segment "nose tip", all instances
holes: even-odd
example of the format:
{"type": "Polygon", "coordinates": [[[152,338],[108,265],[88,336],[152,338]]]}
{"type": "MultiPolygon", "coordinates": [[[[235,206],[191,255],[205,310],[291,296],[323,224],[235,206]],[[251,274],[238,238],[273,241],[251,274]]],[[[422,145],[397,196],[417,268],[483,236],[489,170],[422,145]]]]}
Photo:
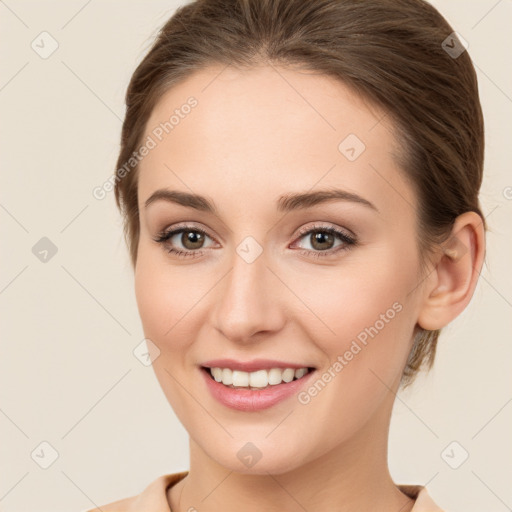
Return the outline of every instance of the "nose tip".
{"type": "Polygon", "coordinates": [[[284,320],[282,309],[279,304],[280,298],[277,288],[279,281],[267,265],[266,259],[261,256],[249,263],[242,257],[237,257],[235,262],[217,291],[214,322],[217,329],[227,338],[240,343],[253,339],[257,333],[270,332],[278,330],[282,327],[284,320]]]}

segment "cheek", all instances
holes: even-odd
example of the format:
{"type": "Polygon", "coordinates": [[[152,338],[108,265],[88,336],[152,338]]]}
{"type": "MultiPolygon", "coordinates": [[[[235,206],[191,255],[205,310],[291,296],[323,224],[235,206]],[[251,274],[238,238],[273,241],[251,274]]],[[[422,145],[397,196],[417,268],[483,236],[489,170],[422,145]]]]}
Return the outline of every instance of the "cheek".
{"type": "Polygon", "coordinates": [[[152,363],[153,370],[167,399],[176,414],[186,425],[190,407],[190,396],[183,392],[182,384],[186,382],[188,369],[186,357],[196,335],[190,329],[190,320],[194,312],[193,305],[197,303],[199,290],[193,293],[195,284],[190,282],[190,274],[163,264],[158,252],[143,249],[139,252],[135,274],[135,291],[138,308],[143,327],[145,337],[150,339],[160,349],[160,354],[152,363]]]}
{"type": "Polygon", "coordinates": [[[415,308],[411,292],[417,284],[417,267],[413,253],[403,252],[403,257],[397,257],[397,252],[390,248],[376,251],[367,258],[349,260],[337,269],[331,268],[323,277],[302,281],[298,295],[307,298],[307,304],[314,317],[309,312],[307,317],[312,318],[310,336],[328,357],[330,362],[336,361],[337,357],[345,355],[351,366],[360,366],[380,368],[400,369],[404,359],[407,355],[415,322],[415,308]]]}
{"type": "Polygon", "coordinates": [[[140,247],[135,274],[135,291],[138,308],[146,337],[151,339],[163,350],[180,348],[175,344],[181,341],[183,336],[176,336],[176,332],[185,325],[186,321],[179,321],[186,318],[187,311],[197,299],[197,289],[194,294],[194,284],[189,281],[190,274],[163,264],[159,252],[140,247]],[[172,346],[169,340],[173,340],[172,346]]]}
{"type": "Polygon", "coordinates": [[[300,398],[304,404],[309,403],[317,417],[328,418],[333,425],[343,425],[343,429],[334,429],[328,435],[330,442],[335,443],[342,437],[348,436],[357,431],[378,411],[386,410],[395,395],[389,392],[399,380],[410,349],[415,322],[414,305],[408,295],[415,285],[416,266],[412,258],[406,256],[398,260],[395,251],[389,251],[389,255],[381,251],[378,258],[365,261],[365,268],[349,263],[319,282],[304,284],[301,291],[311,309],[322,322],[307,313],[311,321],[301,320],[302,329],[308,329],[308,337],[328,358],[318,379],[300,398]]]}
{"type": "Polygon", "coordinates": [[[193,264],[178,265],[170,263],[164,250],[141,245],[135,272],[135,289],[136,299],[145,337],[150,339],[160,348],[161,356],[155,360],[155,371],[161,366],[170,367],[179,372],[194,363],[191,349],[198,338],[200,330],[207,327],[207,319],[212,303],[212,290],[218,280],[218,269],[212,268],[197,270],[193,264]]]}

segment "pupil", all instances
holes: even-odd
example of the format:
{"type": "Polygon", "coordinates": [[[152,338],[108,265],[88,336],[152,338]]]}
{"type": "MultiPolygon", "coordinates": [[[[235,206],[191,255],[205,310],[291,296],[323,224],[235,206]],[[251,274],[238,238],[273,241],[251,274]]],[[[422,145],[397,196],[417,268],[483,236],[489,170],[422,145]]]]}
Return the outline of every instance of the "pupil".
{"type": "Polygon", "coordinates": [[[199,248],[202,244],[203,240],[203,234],[197,232],[189,231],[183,233],[182,240],[183,245],[189,249],[195,249],[199,248]]]}
{"type": "Polygon", "coordinates": [[[323,249],[330,248],[330,247],[322,247],[322,244],[328,243],[329,246],[333,241],[334,236],[330,233],[323,232],[319,232],[313,235],[313,247],[317,248],[318,249],[323,249]],[[320,244],[320,247],[317,247],[317,244],[320,244]]]}

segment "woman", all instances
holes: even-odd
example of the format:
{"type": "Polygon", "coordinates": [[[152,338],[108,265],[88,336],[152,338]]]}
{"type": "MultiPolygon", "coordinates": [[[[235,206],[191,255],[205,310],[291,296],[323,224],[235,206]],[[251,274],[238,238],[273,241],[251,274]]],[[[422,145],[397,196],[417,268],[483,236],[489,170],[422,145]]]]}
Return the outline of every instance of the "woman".
{"type": "Polygon", "coordinates": [[[464,310],[473,295],[484,257],[485,224],[478,199],[483,167],[483,123],[475,72],[463,42],[434,7],[421,0],[199,0],[177,9],[132,77],[126,96],[127,108],[115,181],[116,199],[125,219],[125,232],[134,269],[136,297],[152,363],[163,392],[190,436],[190,470],[161,476],[138,495],[100,507],[104,511],[187,511],[274,510],[420,512],[439,510],[425,487],[394,484],[387,466],[387,440],[392,407],[398,388],[410,385],[420,369],[432,367],[439,331],[464,310]]]}

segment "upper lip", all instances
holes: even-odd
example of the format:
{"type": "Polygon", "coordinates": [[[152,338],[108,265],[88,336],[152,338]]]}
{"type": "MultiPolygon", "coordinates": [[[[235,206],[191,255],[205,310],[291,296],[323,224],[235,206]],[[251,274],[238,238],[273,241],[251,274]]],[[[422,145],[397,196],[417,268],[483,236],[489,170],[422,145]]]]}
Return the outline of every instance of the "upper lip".
{"type": "Polygon", "coordinates": [[[298,363],[286,362],[268,359],[254,359],[250,361],[239,361],[232,359],[216,359],[207,361],[201,364],[201,366],[209,368],[228,368],[234,370],[249,372],[257,371],[262,369],[269,370],[273,368],[279,368],[283,369],[290,368],[294,369],[305,368],[313,368],[312,365],[298,363]]]}

